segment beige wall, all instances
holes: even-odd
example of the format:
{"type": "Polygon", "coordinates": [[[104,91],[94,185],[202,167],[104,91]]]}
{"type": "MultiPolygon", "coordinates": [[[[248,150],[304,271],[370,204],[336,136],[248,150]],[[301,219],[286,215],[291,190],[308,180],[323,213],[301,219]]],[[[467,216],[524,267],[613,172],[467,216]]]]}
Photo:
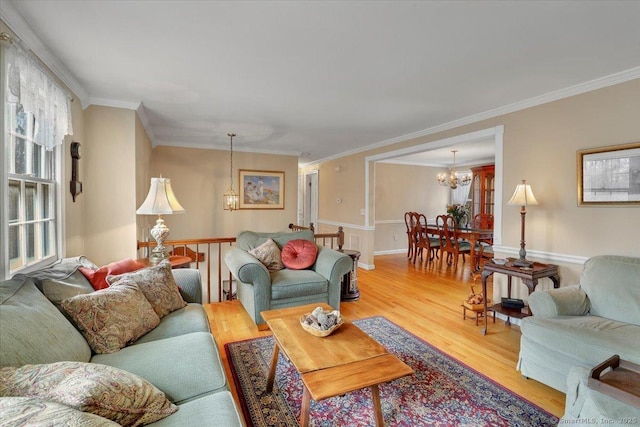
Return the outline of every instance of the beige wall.
{"type": "Polygon", "coordinates": [[[415,211],[425,214],[429,220],[434,220],[437,215],[445,212],[449,199],[449,189],[439,185],[435,178],[437,174],[444,171],[440,168],[384,163],[376,163],[375,168],[375,220],[374,249],[375,253],[384,252],[396,252],[407,249],[407,242],[406,227],[404,221],[404,213],[408,211],[415,211]]]}
{"type": "Polygon", "coordinates": [[[136,258],[136,141],[136,113],[132,110],[108,107],[90,106],[84,111],[85,131],[85,141],[83,153],[84,175],[85,179],[83,196],[84,200],[84,223],[85,255],[95,263],[101,265],[127,257],[136,258]]]}
{"type": "MultiPolygon", "coordinates": [[[[134,210],[141,206],[145,199],[150,187],[151,170],[151,159],[152,147],[151,142],[143,126],[139,116],[136,113],[135,120],[135,150],[136,156],[135,169],[136,181],[135,206],[134,210]]],[[[137,230],[136,235],[136,240],[144,240],[143,237],[148,234],[148,228],[154,224],[156,218],[148,215],[136,215],[136,226],[137,230]]]]}
{"type": "MultiPolygon", "coordinates": [[[[640,79],[620,84],[420,138],[309,166],[305,169],[319,169],[321,178],[320,191],[322,200],[331,200],[322,194],[337,192],[336,187],[348,193],[350,210],[331,202],[326,204],[320,214],[320,221],[343,222],[345,226],[353,226],[352,232],[358,234],[363,252],[362,260],[366,264],[373,264],[374,231],[364,226],[365,221],[359,210],[365,206],[365,157],[414,145],[422,144],[497,126],[504,125],[504,148],[503,175],[497,178],[503,180],[503,217],[502,230],[504,254],[513,254],[519,246],[520,234],[520,220],[517,207],[505,205],[518,182],[525,177],[532,186],[541,205],[529,208],[527,216],[527,247],[529,254],[560,263],[564,284],[576,281],[584,257],[600,254],[621,254],[640,256],[640,227],[633,226],[640,216],[640,207],[578,207],[576,195],[576,151],[580,149],[640,141],[640,79]],[[328,172],[339,164],[348,165],[349,174],[335,174],[328,190],[322,178],[324,170],[328,172]]],[[[369,195],[373,208],[375,190],[371,177],[369,195]]]]}
{"type": "Polygon", "coordinates": [[[222,207],[222,197],[229,184],[229,151],[158,146],[152,150],[151,170],[153,176],[162,175],[171,179],[173,189],[179,201],[186,210],[185,214],[165,216],[165,221],[171,232],[170,239],[208,238],[215,237],[235,237],[239,231],[245,230],[266,231],[285,231],[289,223],[295,222],[297,203],[297,157],[291,156],[259,154],[234,151],[234,167],[233,178],[235,191],[239,193],[238,178],[238,169],[285,171],[285,208],[280,210],[252,210],[224,211],[222,207]]]}
{"type": "Polygon", "coordinates": [[[86,199],[84,193],[76,196],[76,202],[73,201],[70,191],[70,186],[72,167],[72,163],[70,153],[70,143],[74,141],[79,142],[82,148],[82,156],[78,163],[78,180],[86,186],[87,166],[86,152],[88,147],[84,137],[84,120],[82,107],[79,99],[75,98],[71,104],[73,132],[73,136],[67,136],[62,150],[62,160],[63,164],[62,171],[63,176],[61,189],[64,203],[63,209],[64,215],[64,254],[69,257],[80,255],[85,253],[85,246],[84,231],[85,219],[84,212],[86,199]]]}

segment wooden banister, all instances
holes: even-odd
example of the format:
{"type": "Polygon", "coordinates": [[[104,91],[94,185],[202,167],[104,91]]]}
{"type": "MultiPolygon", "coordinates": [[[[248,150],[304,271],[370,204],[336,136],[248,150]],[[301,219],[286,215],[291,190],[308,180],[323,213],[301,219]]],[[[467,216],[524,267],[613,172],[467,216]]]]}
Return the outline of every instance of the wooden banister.
{"type": "Polygon", "coordinates": [[[327,246],[328,242],[330,247],[334,250],[336,245],[339,251],[343,249],[344,243],[344,233],[342,225],[338,227],[338,231],[334,233],[316,233],[312,222],[309,227],[300,226],[291,223],[288,228],[293,231],[310,230],[314,232],[314,237],[315,241],[323,246],[327,246]]]}
{"type": "Polygon", "coordinates": [[[315,231],[313,223],[310,223],[310,226],[308,227],[303,226],[290,223],[288,227],[291,231],[293,231],[310,230],[315,232],[315,231]]]}
{"type": "MultiPolygon", "coordinates": [[[[206,266],[207,298],[207,302],[212,302],[212,283],[211,278],[213,257],[212,256],[212,245],[217,253],[217,267],[217,283],[218,301],[224,300],[223,295],[222,264],[223,244],[231,245],[236,242],[236,237],[225,237],[223,238],[184,239],[182,240],[168,240],[163,243],[174,254],[185,254],[191,258],[196,264],[196,269],[200,269],[200,263],[205,262],[206,266]]],[[[137,240],[137,249],[154,247],[158,244],[154,241],[143,242],[137,240]]],[[[233,293],[233,277],[229,271],[229,287],[226,300],[231,300],[233,293]]],[[[144,256],[148,258],[148,250],[144,256]]]]}
{"type": "MultiPolygon", "coordinates": [[[[164,242],[171,254],[188,256],[196,264],[195,269],[200,269],[200,263],[206,263],[207,302],[212,302],[212,271],[217,270],[217,301],[231,300],[233,293],[233,277],[229,271],[229,288],[225,299],[224,297],[223,280],[222,274],[223,261],[222,257],[224,245],[232,246],[236,241],[236,237],[224,237],[220,238],[211,238],[168,240],[164,242]],[[213,265],[216,261],[218,265],[213,265]]],[[[342,250],[344,243],[344,234],[343,227],[339,226],[336,233],[314,233],[314,240],[323,246],[328,246],[333,249],[342,250]]],[[[137,250],[146,249],[142,257],[149,257],[149,250],[158,244],[154,241],[137,241],[137,250]]],[[[296,231],[308,229],[315,231],[311,223],[309,228],[290,224],[289,229],[296,231]]]]}

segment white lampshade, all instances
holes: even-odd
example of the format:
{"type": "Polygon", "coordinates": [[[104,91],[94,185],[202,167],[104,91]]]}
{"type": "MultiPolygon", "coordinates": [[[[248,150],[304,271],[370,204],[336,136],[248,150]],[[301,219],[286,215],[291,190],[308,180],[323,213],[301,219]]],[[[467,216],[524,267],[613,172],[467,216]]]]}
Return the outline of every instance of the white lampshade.
{"type": "Polygon", "coordinates": [[[516,189],[511,199],[509,200],[508,205],[517,205],[522,206],[535,205],[539,204],[536,199],[534,195],[530,185],[526,184],[526,180],[522,180],[522,184],[517,185],[516,189]]]}
{"type": "Polygon", "coordinates": [[[161,177],[159,178],[151,178],[151,185],[146,199],[136,212],[138,214],[155,214],[159,215],[184,213],[185,211],[178,201],[172,189],[170,179],[161,177]]]}

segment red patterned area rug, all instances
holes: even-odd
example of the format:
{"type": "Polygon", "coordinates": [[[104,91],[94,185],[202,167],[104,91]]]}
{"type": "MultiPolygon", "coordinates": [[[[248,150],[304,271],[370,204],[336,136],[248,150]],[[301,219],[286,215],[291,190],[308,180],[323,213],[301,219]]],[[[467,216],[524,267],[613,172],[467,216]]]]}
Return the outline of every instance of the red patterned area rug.
{"type": "MultiPolygon", "coordinates": [[[[557,426],[558,418],[435,348],[421,339],[383,317],[373,317],[352,322],[415,370],[415,374],[379,386],[385,426],[536,426],[557,426]]],[[[225,348],[239,395],[246,422],[250,426],[298,426],[297,418],[301,411],[302,383],[294,367],[281,353],[276,372],[276,383],[272,394],[265,391],[274,342],[271,336],[225,344],[225,348]]],[[[327,427],[344,426],[370,426],[375,424],[370,389],[366,389],[316,402],[311,400],[310,425],[327,427]]]]}

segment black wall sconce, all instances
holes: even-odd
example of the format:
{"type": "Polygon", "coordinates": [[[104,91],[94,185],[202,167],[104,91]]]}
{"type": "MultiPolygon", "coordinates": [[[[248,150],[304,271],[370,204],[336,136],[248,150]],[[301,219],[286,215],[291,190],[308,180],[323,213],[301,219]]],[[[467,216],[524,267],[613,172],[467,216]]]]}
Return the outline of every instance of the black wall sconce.
{"type": "Polygon", "coordinates": [[[70,190],[74,203],[76,200],[76,196],[82,193],[82,182],[78,181],[78,162],[81,157],[81,146],[79,142],[72,142],[70,145],[70,150],[72,162],[72,169],[70,185],[70,190]]]}

